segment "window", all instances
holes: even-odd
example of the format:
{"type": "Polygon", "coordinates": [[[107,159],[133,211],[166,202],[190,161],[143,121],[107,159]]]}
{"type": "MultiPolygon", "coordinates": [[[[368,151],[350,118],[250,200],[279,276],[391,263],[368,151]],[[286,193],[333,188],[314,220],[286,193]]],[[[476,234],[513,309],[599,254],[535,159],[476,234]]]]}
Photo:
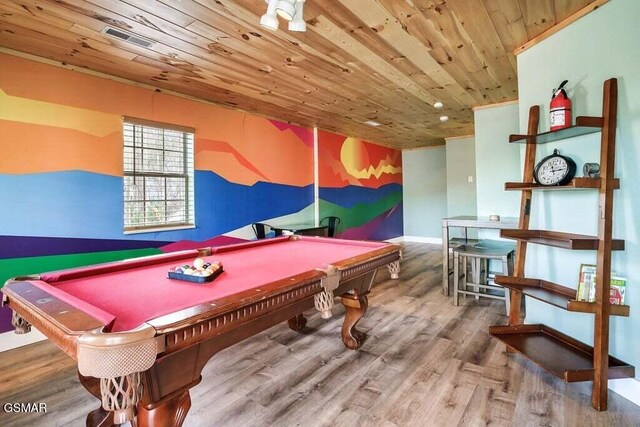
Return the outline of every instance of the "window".
{"type": "Polygon", "coordinates": [[[141,232],[159,229],[185,228],[194,226],[193,155],[194,133],[193,129],[125,117],[123,129],[124,141],[124,232],[141,232]]]}

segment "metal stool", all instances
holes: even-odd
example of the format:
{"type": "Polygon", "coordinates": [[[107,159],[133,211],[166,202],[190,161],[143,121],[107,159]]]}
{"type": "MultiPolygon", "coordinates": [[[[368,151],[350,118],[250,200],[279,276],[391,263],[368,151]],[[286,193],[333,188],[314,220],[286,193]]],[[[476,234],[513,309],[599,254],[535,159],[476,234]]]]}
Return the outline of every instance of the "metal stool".
{"type": "Polygon", "coordinates": [[[489,260],[500,260],[502,265],[502,274],[511,276],[513,269],[513,260],[515,249],[513,245],[509,243],[492,241],[482,241],[475,245],[462,245],[453,249],[454,255],[454,289],[453,293],[454,305],[459,305],[459,295],[473,295],[477,298],[482,297],[504,300],[508,314],[509,308],[509,291],[501,286],[490,284],[492,274],[489,270],[489,260]],[[471,281],[468,280],[467,263],[471,261],[471,281]]]}

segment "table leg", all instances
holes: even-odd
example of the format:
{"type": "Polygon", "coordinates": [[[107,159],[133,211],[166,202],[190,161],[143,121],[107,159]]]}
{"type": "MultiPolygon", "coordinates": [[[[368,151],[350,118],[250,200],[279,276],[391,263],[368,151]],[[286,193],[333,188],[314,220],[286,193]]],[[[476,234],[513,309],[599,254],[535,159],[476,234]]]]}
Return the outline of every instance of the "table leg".
{"type": "Polygon", "coordinates": [[[307,319],[306,318],[303,314],[300,314],[295,317],[291,318],[288,320],[288,324],[289,328],[297,332],[301,332],[303,330],[307,323],[307,319]]]}
{"type": "Polygon", "coordinates": [[[14,310],[12,310],[12,316],[11,323],[15,330],[15,334],[23,334],[31,332],[31,324],[21,316],[14,310]]]}
{"type": "MultiPolygon", "coordinates": [[[[101,404],[99,407],[88,414],[86,420],[86,427],[110,427],[114,425],[113,412],[104,410],[101,404]]],[[[82,376],[78,371],[78,377],[82,386],[93,395],[97,398],[101,400],[100,379],[92,377],[88,377],[82,376]]]]}
{"type": "MultiPolygon", "coordinates": [[[[191,406],[189,390],[194,384],[190,384],[187,386],[178,390],[159,401],[147,406],[142,403],[137,402],[136,408],[137,416],[130,419],[133,426],[137,425],[148,427],[181,427],[191,406]]],[[[118,424],[123,421],[118,419],[114,416],[118,411],[105,410],[102,404],[101,406],[88,414],[86,420],[87,427],[110,427],[118,424]]],[[[104,398],[101,391],[101,379],[92,377],[84,376],[78,373],[81,384],[93,395],[102,401],[104,398]]],[[[115,397],[111,397],[110,400],[115,399],[115,397]]]]}
{"type": "Polygon", "coordinates": [[[443,293],[445,296],[449,296],[449,243],[448,245],[449,240],[448,225],[446,221],[443,221],[442,226],[442,236],[443,258],[443,267],[442,283],[443,293]]]}
{"type": "Polygon", "coordinates": [[[181,427],[191,406],[191,401],[189,391],[190,390],[186,389],[168,397],[160,402],[160,404],[148,410],[143,404],[138,405],[138,414],[137,418],[139,426],[144,426],[181,427]]]}
{"type": "Polygon", "coordinates": [[[87,415],[86,422],[86,427],[110,427],[114,425],[113,420],[113,414],[109,411],[105,411],[101,406],[87,415]]]}
{"type": "Polygon", "coordinates": [[[341,295],[341,301],[345,308],[345,317],[342,329],[342,340],[346,347],[353,350],[359,348],[362,344],[366,336],[363,332],[357,330],[356,325],[365,314],[368,306],[368,299],[367,297],[369,290],[362,293],[355,292],[341,295]]]}

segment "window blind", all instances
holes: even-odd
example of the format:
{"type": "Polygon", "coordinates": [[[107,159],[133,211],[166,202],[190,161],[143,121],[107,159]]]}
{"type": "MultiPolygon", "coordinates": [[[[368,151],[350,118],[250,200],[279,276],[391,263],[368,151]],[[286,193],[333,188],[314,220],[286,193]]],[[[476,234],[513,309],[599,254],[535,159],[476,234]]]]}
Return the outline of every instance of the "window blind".
{"type": "Polygon", "coordinates": [[[194,133],[187,128],[129,118],[125,118],[123,127],[124,143],[124,230],[129,231],[168,227],[191,226],[195,224],[194,212],[193,157],[194,133]]]}

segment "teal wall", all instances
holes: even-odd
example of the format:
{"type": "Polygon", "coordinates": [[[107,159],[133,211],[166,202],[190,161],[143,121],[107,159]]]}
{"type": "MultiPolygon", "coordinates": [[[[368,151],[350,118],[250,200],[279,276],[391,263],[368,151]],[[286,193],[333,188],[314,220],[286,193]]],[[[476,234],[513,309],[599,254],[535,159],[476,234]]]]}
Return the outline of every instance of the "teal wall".
{"type": "MultiPolygon", "coordinates": [[[[519,110],[521,131],[525,133],[529,106],[541,105],[540,131],[548,131],[548,115],[551,90],[563,80],[568,79],[569,94],[573,102],[573,115],[601,115],[602,101],[602,83],[606,78],[617,77],[619,87],[618,120],[615,173],[621,180],[621,189],[614,193],[614,237],[626,239],[625,252],[614,252],[612,267],[617,273],[628,278],[627,304],[631,305],[631,316],[627,318],[612,317],[610,353],[640,368],[640,230],[640,91],[640,58],[638,47],[640,36],[640,0],[613,0],[518,56],[519,110]]],[[[589,191],[569,192],[539,192],[534,195],[531,228],[553,229],[584,234],[597,234],[597,193],[589,191]]],[[[580,263],[595,263],[595,251],[569,251],[531,245],[527,258],[526,275],[576,287],[580,263]]],[[[588,343],[593,339],[593,316],[587,314],[571,313],[527,299],[527,323],[543,322],[588,343]]],[[[580,172],[584,162],[599,162],[600,133],[544,145],[537,159],[557,148],[574,159],[580,172]]]]}
{"type": "Polygon", "coordinates": [[[404,150],[402,155],[403,171],[404,236],[441,238],[441,219],[447,216],[447,188],[446,151],[444,146],[411,150],[404,150]]]}
{"type": "Polygon", "coordinates": [[[476,202],[476,167],[475,158],[476,154],[474,136],[469,137],[446,139],[447,182],[447,216],[470,215],[475,215],[477,207],[476,202]],[[472,182],[468,182],[468,176],[472,176],[472,182]]]}
{"type": "Polygon", "coordinates": [[[485,216],[495,214],[503,216],[519,216],[519,194],[513,192],[504,192],[504,181],[520,181],[522,174],[520,166],[520,152],[518,147],[508,143],[508,135],[519,132],[517,103],[499,106],[474,111],[475,144],[476,158],[477,209],[478,215],[485,216]]]}

